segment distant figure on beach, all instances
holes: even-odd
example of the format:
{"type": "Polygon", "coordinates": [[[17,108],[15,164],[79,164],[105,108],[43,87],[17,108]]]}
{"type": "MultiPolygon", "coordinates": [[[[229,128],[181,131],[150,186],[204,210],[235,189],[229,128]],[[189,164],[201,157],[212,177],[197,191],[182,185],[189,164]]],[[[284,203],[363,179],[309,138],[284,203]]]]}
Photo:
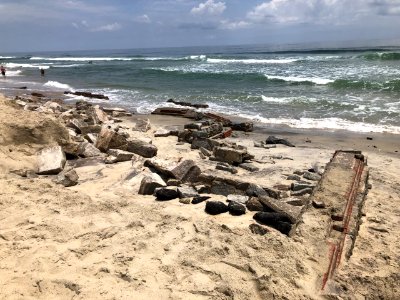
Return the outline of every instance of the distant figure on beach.
{"type": "Polygon", "coordinates": [[[3,77],[5,77],[6,74],[6,70],[4,66],[2,65],[1,64],[0,71],[3,77]]]}
{"type": "Polygon", "coordinates": [[[45,74],[45,70],[42,68],[40,68],[40,72],[41,76],[44,76],[45,74]]]}

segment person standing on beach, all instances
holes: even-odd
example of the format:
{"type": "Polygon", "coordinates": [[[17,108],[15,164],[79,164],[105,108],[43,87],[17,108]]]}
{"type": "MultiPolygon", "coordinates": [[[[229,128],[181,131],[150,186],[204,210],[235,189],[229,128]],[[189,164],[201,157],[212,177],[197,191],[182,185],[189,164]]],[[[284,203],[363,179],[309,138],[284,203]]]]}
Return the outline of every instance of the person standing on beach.
{"type": "Polygon", "coordinates": [[[5,77],[6,74],[6,70],[4,66],[2,65],[1,64],[0,71],[3,77],[5,77]]]}

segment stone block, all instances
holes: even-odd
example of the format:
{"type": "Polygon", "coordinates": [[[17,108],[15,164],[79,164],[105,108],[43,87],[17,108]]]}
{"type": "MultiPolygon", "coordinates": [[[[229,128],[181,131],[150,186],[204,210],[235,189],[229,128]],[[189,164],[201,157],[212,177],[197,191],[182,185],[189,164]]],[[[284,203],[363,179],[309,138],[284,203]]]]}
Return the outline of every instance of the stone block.
{"type": "Polygon", "coordinates": [[[153,195],[156,188],[160,187],[164,187],[167,185],[164,181],[158,174],[154,173],[149,173],[151,174],[147,175],[142,179],[139,190],[139,194],[146,195],[153,195]]]}
{"type": "Polygon", "coordinates": [[[152,144],[146,142],[139,139],[129,139],[127,142],[127,151],[132,152],[139,155],[144,157],[149,158],[156,156],[158,150],[156,146],[152,144]]]}
{"type": "Polygon", "coordinates": [[[238,150],[230,148],[224,147],[216,147],[213,149],[213,153],[216,159],[219,161],[227,162],[231,164],[235,163],[239,164],[243,162],[244,161],[244,157],[247,152],[246,150],[238,150]]]}
{"type": "Polygon", "coordinates": [[[113,156],[116,158],[116,162],[119,162],[130,161],[134,155],[133,153],[126,151],[118,149],[109,149],[107,153],[108,155],[113,156]]]}
{"type": "Polygon", "coordinates": [[[60,173],[63,169],[66,162],[66,157],[64,152],[60,146],[54,146],[52,147],[45,148],[38,152],[37,161],[38,169],[37,174],[42,175],[49,175],[56,174],[60,173]]]}

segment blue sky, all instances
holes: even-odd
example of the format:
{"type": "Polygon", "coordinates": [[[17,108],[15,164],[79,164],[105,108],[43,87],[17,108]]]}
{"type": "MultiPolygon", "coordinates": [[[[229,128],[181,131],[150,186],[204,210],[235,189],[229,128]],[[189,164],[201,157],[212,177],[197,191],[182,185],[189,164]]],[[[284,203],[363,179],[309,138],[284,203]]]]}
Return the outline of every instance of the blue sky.
{"type": "Polygon", "coordinates": [[[0,53],[15,51],[109,49],[211,45],[270,44],[351,41],[384,40],[400,40],[400,0],[208,0],[114,0],[110,1],[100,0],[0,0],[0,53]]]}

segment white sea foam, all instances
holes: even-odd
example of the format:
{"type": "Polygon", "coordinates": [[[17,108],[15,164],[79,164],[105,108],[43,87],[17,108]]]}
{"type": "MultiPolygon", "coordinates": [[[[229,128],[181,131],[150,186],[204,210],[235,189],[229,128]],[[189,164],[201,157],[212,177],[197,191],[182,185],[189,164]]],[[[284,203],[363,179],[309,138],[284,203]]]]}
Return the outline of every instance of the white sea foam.
{"type": "Polygon", "coordinates": [[[207,62],[212,63],[233,63],[254,64],[285,64],[292,63],[298,61],[298,59],[225,59],[207,58],[207,62]]]}
{"type": "Polygon", "coordinates": [[[207,56],[203,55],[192,55],[194,56],[180,57],[33,57],[29,58],[32,60],[55,61],[81,62],[100,61],[130,61],[145,60],[149,61],[168,60],[186,60],[190,59],[195,60],[205,60],[207,56]]]}
{"type": "Polygon", "coordinates": [[[268,96],[261,95],[261,97],[264,102],[275,103],[287,103],[291,101],[291,98],[277,97],[266,97],[268,96]]]}
{"type": "Polygon", "coordinates": [[[276,79],[291,82],[311,82],[320,85],[325,85],[334,82],[334,80],[330,79],[318,78],[304,77],[300,77],[286,76],[288,77],[283,76],[279,76],[265,75],[268,79],[276,79]]]}
{"type": "Polygon", "coordinates": [[[0,56],[0,59],[12,59],[16,57],[13,56],[0,56]]]}
{"type": "Polygon", "coordinates": [[[315,119],[313,118],[288,119],[282,118],[265,118],[259,116],[239,115],[246,118],[251,118],[259,122],[267,124],[286,125],[291,127],[303,129],[319,129],[342,130],[346,130],[350,131],[367,133],[370,132],[376,132],[380,133],[387,132],[396,134],[400,134],[400,127],[398,126],[371,124],[360,122],[354,122],[348,121],[338,118],[315,119]]]}
{"type": "Polygon", "coordinates": [[[196,60],[205,60],[207,58],[206,55],[192,55],[188,57],[189,59],[196,60]]]}
{"type": "Polygon", "coordinates": [[[7,77],[10,77],[21,76],[22,71],[21,70],[17,70],[13,71],[8,70],[6,73],[7,77]]]}
{"type": "Polygon", "coordinates": [[[58,68],[65,68],[76,67],[83,66],[83,64],[71,64],[67,65],[54,65],[51,67],[58,68]]]}
{"type": "Polygon", "coordinates": [[[86,62],[93,61],[116,61],[114,60],[127,61],[131,60],[134,58],[118,57],[57,57],[53,58],[37,57],[32,57],[29,59],[34,60],[38,60],[57,61],[88,61],[86,62]]]}
{"type": "Polygon", "coordinates": [[[50,67],[51,66],[38,64],[33,64],[15,63],[7,63],[4,65],[8,68],[36,68],[49,69],[50,67]]]}
{"type": "Polygon", "coordinates": [[[49,87],[60,89],[67,90],[73,90],[73,88],[67,84],[65,84],[55,81],[49,81],[45,83],[44,86],[49,87]]]}

